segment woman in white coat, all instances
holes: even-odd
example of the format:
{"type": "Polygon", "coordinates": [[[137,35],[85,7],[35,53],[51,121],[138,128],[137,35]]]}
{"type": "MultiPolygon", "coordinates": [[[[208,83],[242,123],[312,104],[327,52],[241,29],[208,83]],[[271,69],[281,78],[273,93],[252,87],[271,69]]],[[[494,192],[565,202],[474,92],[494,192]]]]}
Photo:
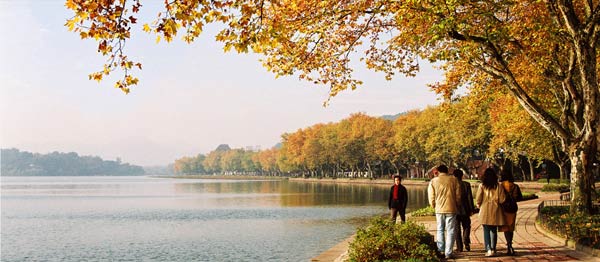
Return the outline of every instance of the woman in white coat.
{"type": "Polygon", "coordinates": [[[479,215],[479,220],[483,227],[484,246],[486,251],[485,256],[493,256],[496,254],[497,234],[498,226],[504,225],[506,224],[501,205],[505,200],[505,194],[503,189],[498,182],[498,178],[494,169],[492,168],[487,168],[484,173],[481,179],[482,182],[479,186],[476,199],[477,206],[480,210],[479,215]]]}

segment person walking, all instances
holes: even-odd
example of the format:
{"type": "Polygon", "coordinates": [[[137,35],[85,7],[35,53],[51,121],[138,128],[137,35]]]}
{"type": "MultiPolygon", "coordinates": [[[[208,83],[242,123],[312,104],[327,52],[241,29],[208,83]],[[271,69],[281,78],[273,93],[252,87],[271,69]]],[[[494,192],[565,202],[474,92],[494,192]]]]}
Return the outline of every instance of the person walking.
{"type": "Polygon", "coordinates": [[[460,184],[457,178],[452,175],[448,174],[448,167],[444,165],[439,165],[436,169],[439,175],[431,180],[428,186],[428,198],[430,206],[435,208],[437,228],[437,246],[439,251],[444,253],[446,259],[450,259],[454,258],[453,251],[453,247],[455,239],[456,215],[458,206],[461,200],[461,195],[460,184]]]}
{"type": "Polygon", "coordinates": [[[484,173],[481,179],[482,182],[479,186],[476,199],[478,209],[480,209],[479,214],[479,219],[480,223],[483,227],[484,249],[485,247],[487,257],[496,255],[497,233],[497,227],[506,224],[503,212],[500,205],[505,201],[505,195],[504,191],[497,181],[498,179],[495,170],[492,168],[487,168],[484,173]]]}
{"type": "MultiPolygon", "coordinates": [[[[516,222],[516,212],[512,213],[504,211],[504,216],[506,224],[500,227],[498,231],[504,232],[505,239],[507,244],[507,255],[512,256],[516,255],[516,254],[512,245],[516,222]]],[[[522,200],[523,196],[519,186],[514,183],[514,178],[513,173],[508,170],[503,170],[501,173],[501,185],[508,197],[510,197],[517,202],[522,200]]]]}
{"type": "Polygon", "coordinates": [[[398,212],[400,214],[401,222],[404,223],[405,221],[405,212],[407,204],[408,198],[407,191],[405,187],[401,183],[401,175],[394,175],[394,185],[391,187],[389,196],[388,205],[391,215],[392,222],[396,223],[397,216],[398,212]]]}
{"type": "Polygon", "coordinates": [[[475,209],[471,187],[471,184],[465,181],[461,181],[464,174],[462,170],[457,169],[453,171],[453,175],[458,179],[461,185],[460,189],[461,191],[461,201],[458,207],[457,218],[456,231],[455,235],[456,237],[456,241],[457,251],[462,253],[464,244],[464,250],[470,251],[470,242],[471,221],[470,216],[474,213],[475,209]],[[462,232],[460,231],[462,226],[462,232]]]}

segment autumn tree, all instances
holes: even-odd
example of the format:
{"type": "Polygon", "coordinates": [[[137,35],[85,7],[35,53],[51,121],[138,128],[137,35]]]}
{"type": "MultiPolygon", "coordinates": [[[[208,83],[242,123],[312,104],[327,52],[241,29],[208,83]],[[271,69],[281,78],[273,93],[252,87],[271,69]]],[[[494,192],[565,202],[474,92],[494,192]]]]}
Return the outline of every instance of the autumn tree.
{"type": "Polygon", "coordinates": [[[280,169],[277,163],[277,159],[279,158],[279,149],[275,148],[272,148],[267,150],[263,150],[257,153],[257,156],[256,156],[262,170],[270,175],[279,175],[280,171],[280,169]]]}
{"type": "Polygon", "coordinates": [[[395,155],[393,143],[394,131],[393,122],[380,117],[371,118],[368,124],[366,132],[367,137],[369,137],[366,150],[367,150],[367,155],[371,162],[377,164],[379,167],[381,177],[384,175],[385,166],[394,162],[395,155]]]}
{"type": "Polygon", "coordinates": [[[291,133],[286,133],[282,135],[282,147],[280,151],[280,158],[277,163],[284,172],[289,172],[297,170],[302,170],[302,172],[306,171],[306,166],[304,156],[302,149],[304,145],[305,141],[305,132],[301,128],[297,132],[291,133]]]}
{"type": "Polygon", "coordinates": [[[397,118],[394,123],[394,134],[393,141],[395,156],[395,162],[394,166],[398,172],[400,165],[404,166],[407,170],[414,166],[418,169],[419,167],[417,163],[423,162],[425,160],[426,156],[425,150],[423,146],[423,143],[419,142],[420,133],[419,132],[422,126],[420,125],[419,118],[421,114],[421,111],[413,110],[397,118]]]}
{"type": "MultiPolygon", "coordinates": [[[[359,57],[368,68],[385,72],[388,79],[397,73],[411,76],[418,72],[421,59],[438,62],[446,73],[446,80],[432,86],[449,98],[457,86],[486,89],[481,83],[493,83],[509,92],[529,114],[558,141],[571,160],[571,189],[573,204],[571,211],[592,212],[593,165],[597,154],[600,102],[597,65],[598,25],[600,21],[600,1],[594,1],[509,0],[489,1],[393,1],[385,0],[339,1],[296,0],[286,1],[252,0],[220,1],[175,0],[165,2],[165,7],[152,22],[145,23],[142,29],[170,41],[180,33],[186,42],[194,41],[207,24],[217,22],[225,25],[215,39],[224,43],[224,49],[242,52],[253,51],[264,55],[263,64],[270,71],[278,75],[297,75],[301,78],[319,84],[328,85],[332,96],[347,88],[355,88],[362,82],[352,75],[354,51],[364,51],[359,57]],[[553,93],[554,97],[550,104],[561,107],[557,115],[552,114],[546,101],[537,97],[541,91],[553,93]]],[[[129,74],[134,67],[141,68],[141,64],[130,60],[124,52],[124,44],[131,36],[131,25],[137,23],[141,0],[106,0],[100,1],[66,0],[66,7],[75,12],[65,25],[83,37],[98,40],[98,51],[109,59],[100,71],[91,74],[89,78],[98,80],[118,68],[124,71],[124,77],[115,85],[126,92],[139,81],[129,74]]]]}
{"type": "Polygon", "coordinates": [[[320,153],[323,157],[326,163],[330,164],[330,170],[332,174],[332,177],[337,177],[343,169],[343,163],[340,156],[342,153],[342,147],[340,143],[340,139],[339,125],[336,123],[327,123],[322,129],[319,143],[320,143],[323,148],[323,152],[320,153]]]}
{"type": "Polygon", "coordinates": [[[502,151],[503,156],[515,162],[519,161],[520,155],[526,157],[530,168],[529,175],[529,180],[534,180],[534,167],[536,162],[540,162],[546,159],[554,159],[554,141],[548,131],[542,128],[519,105],[514,97],[503,94],[499,94],[494,97],[493,107],[490,108],[492,138],[490,142],[490,151],[495,152],[502,151]]]}
{"type": "Polygon", "coordinates": [[[174,168],[175,173],[182,174],[201,174],[205,173],[203,162],[206,156],[200,154],[195,157],[184,157],[175,160],[173,168],[174,168]]]}
{"type": "Polygon", "coordinates": [[[223,155],[226,151],[214,150],[207,154],[206,157],[203,162],[203,165],[207,173],[219,173],[222,171],[221,164],[221,159],[223,155]]]}
{"type": "Polygon", "coordinates": [[[490,141],[492,135],[488,109],[490,102],[486,97],[468,96],[463,96],[451,102],[443,104],[440,106],[444,114],[441,115],[446,119],[444,127],[446,128],[448,133],[447,137],[451,148],[449,157],[457,167],[468,168],[467,163],[479,154],[487,155],[490,141]]]}

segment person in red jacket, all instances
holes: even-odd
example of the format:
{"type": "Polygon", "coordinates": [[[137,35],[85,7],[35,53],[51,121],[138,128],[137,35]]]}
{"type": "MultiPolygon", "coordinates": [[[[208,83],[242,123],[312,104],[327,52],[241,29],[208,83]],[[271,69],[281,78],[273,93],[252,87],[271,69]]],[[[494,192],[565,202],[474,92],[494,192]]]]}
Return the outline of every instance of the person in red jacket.
{"type": "Polygon", "coordinates": [[[391,215],[391,219],[395,224],[397,217],[397,215],[399,212],[402,223],[406,222],[405,221],[405,214],[408,198],[407,191],[405,187],[401,183],[401,176],[395,174],[394,179],[394,185],[391,187],[389,196],[388,205],[391,215]]]}

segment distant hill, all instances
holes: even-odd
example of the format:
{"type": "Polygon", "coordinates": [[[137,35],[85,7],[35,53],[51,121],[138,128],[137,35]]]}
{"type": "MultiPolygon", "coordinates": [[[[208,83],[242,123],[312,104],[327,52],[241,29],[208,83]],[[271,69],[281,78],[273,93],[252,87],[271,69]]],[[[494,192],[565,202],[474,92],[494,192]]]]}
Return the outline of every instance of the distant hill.
{"type": "Polygon", "coordinates": [[[144,170],[141,166],[131,165],[127,163],[121,163],[120,158],[115,161],[108,160],[104,160],[96,156],[80,156],[74,152],[66,153],[54,152],[47,154],[32,153],[12,148],[13,149],[1,149],[0,162],[0,176],[101,176],[121,176],[144,175],[144,170]]]}
{"type": "Polygon", "coordinates": [[[381,118],[392,121],[394,121],[399,117],[406,114],[406,112],[401,112],[403,113],[399,113],[395,115],[385,115],[381,116],[381,118]]]}

